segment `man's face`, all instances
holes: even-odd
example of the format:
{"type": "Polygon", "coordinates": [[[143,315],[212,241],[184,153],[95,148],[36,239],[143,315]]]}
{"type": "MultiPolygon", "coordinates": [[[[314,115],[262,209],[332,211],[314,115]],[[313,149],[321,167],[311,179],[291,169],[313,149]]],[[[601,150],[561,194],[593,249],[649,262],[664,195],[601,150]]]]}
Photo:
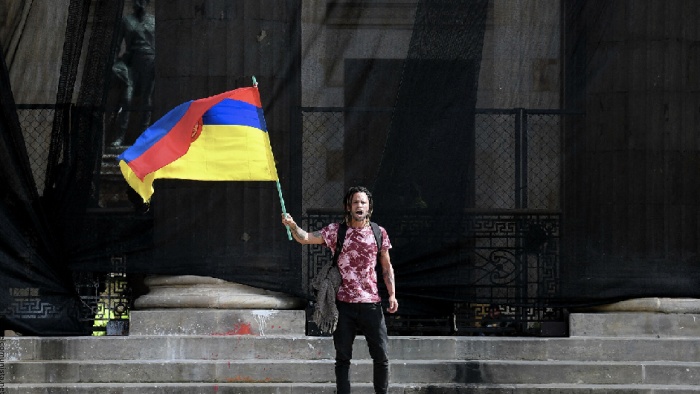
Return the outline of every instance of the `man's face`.
{"type": "Polygon", "coordinates": [[[348,208],[354,221],[364,221],[369,214],[369,200],[365,192],[358,192],[353,195],[351,199],[351,203],[348,208]]]}

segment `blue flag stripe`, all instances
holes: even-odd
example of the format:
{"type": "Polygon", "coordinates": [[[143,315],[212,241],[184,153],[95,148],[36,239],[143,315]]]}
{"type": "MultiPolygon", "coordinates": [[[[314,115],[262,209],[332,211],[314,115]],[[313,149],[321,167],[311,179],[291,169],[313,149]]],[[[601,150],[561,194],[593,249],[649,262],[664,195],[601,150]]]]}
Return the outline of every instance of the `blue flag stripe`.
{"type": "Polygon", "coordinates": [[[256,106],[237,100],[229,99],[225,99],[211,108],[205,113],[202,119],[204,125],[228,125],[247,126],[259,129],[267,132],[267,130],[262,113],[262,109],[256,106]]]}

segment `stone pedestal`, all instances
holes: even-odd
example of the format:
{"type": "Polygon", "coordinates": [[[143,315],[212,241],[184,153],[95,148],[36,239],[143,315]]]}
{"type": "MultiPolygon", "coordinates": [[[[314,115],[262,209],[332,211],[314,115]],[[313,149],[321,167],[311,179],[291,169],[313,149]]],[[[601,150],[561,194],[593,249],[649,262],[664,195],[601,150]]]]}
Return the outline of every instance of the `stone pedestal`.
{"type": "Polygon", "coordinates": [[[185,275],[183,276],[154,276],[145,278],[145,283],[149,288],[149,293],[138,298],[135,302],[135,308],[139,310],[169,308],[207,308],[230,309],[304,309],[304,303],[301,299],[280,293],[256,288],[211,277],[185,275]]]}
{"type": "Polygon", "coordinates": [[[130,336],[150,335],[261,335],[305,335],[305,301],[285,294],[256,288],[215,278],[187,275],[189,276],[155,276],[146,278],[145,283],[149,288],[149,293],[135,300],[135,310],[130,313],[130,336]]]}
{"type": "Polygon", "coordinates": [[[583,312],[602,313],[620,313],[625,312],[648,313],[670,313],[693,314],[700,313],[700,299],[688,298],[666,298],[650,297],[648,298],[641,298],[626,300],[614,303],[578,309],[577,311],[583,312]]]}
{"type": "Polygon", "coordinates": [[[685,298],[661,298],[652,297],[648,298],[631,299],[619,302],[592,307],[577,309],[570,314],[569,321],[570,336],[594,336],[615,337],[638,336],[669,337],[700,337],[700,300],[685,298]]]}

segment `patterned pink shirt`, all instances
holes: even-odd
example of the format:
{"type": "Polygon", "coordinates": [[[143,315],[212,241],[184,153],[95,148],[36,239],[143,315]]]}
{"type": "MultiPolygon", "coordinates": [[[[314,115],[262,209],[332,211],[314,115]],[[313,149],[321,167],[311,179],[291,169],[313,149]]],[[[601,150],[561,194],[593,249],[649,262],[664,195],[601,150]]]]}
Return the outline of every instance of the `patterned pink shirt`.
{"type": "MultiPolygon", "coordinates": [[[[338,260],[338,266],[343,280],[337,294],[337,300],[350,303],[373,303],[382,301],[378,293],[377,280],[377,274],[375,268],[377,261],[377,244],[371,226],[361,228],[348,227],[340,256],[338,260]]],[[[322,229],[321,234],[325,244],[333,253],[335,252],[339,223],[332,223],[322,229]]],[[[392,248],[391,244],[385,229],[380,226],[382,237],[382,252],[392,248]]]]}

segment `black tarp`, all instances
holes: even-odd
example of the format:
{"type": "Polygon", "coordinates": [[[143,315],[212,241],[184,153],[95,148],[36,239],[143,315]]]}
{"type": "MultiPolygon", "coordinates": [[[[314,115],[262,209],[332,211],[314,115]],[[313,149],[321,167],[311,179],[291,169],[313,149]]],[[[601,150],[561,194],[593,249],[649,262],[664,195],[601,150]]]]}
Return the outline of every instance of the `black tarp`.
{"type": "Polygon", "coordinates": [[[2,273],[0,277],[0,308],[3,312],[2,328],[30,334],[53,335],[86,334],[79,321],[79,309],[80,301],[73,287],[70,273],[54,228],[49,222],[42,205],[32,174],[12,95],[4,55],[0,54],[0,137],[0,169],[2,184],[0,211],[0,260],[2,264],[2,273]]]}
{"type": "MultiPolygon", "coordinates": [[[[176,104],[249,84],[251,74],[257,76],[288,211],[312,230],[336,218],[345,187],[360,183],[373,189],[377,209],[373,218],[388,230],[403,313],[444,314],[453,310],[453,303],[499,303],[522,308],[575,307],[637,297],[698,297],[700,226],[697,126],[700,122],[700,29],[695,27],[700,11],[693,0],[600,0],[498,2],[485,0],[394,2],[324,2],[312,11],[305,2],[242,1],[197,3],[183,0],[179,8],[155,1],[156,29],[183,29],[176,34],[156,35],[162,60],[157,66],[156,116],[176,104]]],[[[104,143],[113,120],[117,83],[111,73],[112,60],[120,48],[115,38],[124,2],[87,2],[71,0],[56,103],[71,110],[56,111],[45,168],[46,187],[36,187],[25,144],[36,132],[18,121],[10,81],[7,70],[2,74],[2,175],[1,304],[3,326],[41,335],[81,333],[71,275],[77,271],[110,272],[115,257],[124,259],[127,274],[206,275],[306,297],[307,264],[323,260],[321,253],[289,242],[279,222],[280,204],[274,182],[229,183],[159,180],[150,208],[139,203],[114,171],[117,150],[104,143]],[[34,312],[23,315],[17,304],[34,312]],[[90,12],[98,23],[88,24],[90,12]]]]}

